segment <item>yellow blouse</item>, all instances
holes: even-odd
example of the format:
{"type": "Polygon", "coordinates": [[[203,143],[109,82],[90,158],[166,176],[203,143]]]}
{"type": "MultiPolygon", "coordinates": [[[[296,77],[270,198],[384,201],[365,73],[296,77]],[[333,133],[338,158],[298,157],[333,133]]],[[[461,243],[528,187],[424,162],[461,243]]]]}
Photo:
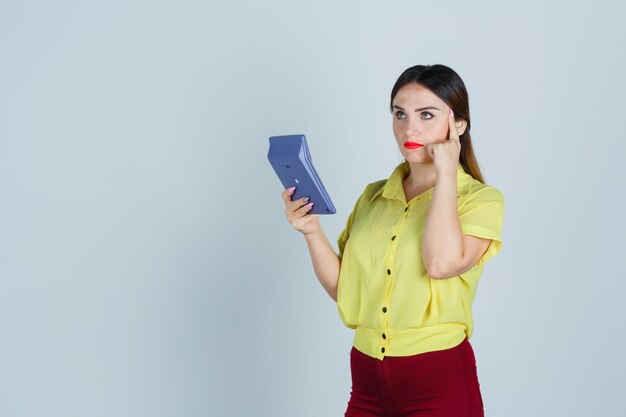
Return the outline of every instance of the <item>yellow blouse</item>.
{"type": "Polygon", "coordinates": [[[407,203],[402,181],[410,172],[409,164],[405,161],[398,165],[388,179],[368,184],[358,199],[348,218],[346,226],[337,239],[341,261],[337,296],[337,306],[340,317],[346,326],[355,330],[354,347],[369,356],[381,359],[385,356],[405,356],[454,347],[472,334],[473,325],[471,308],[479,278],[486,262],[502,249],[501,230],[504,213],[504,200],[500,191],[477,180],[465,172],[460,163],[457,168],[458,212],[463,233],[493,240],[485,254],[469,271],[455,277],[443,279],[430,279],[423,263],[421,243],[427,212],[434,187],[415,197],[407,203]]]}

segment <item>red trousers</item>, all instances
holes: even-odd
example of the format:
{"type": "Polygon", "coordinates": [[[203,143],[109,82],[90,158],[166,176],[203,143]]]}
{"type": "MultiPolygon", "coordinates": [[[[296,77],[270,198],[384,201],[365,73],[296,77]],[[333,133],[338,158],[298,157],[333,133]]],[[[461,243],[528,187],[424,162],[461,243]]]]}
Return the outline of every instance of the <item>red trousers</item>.
{"type": "Polygon", "coordinates": [[[345,417],[484,417],[483,406],[474,353],[467,337],[458,345],[449,349],[424,353],[411,356],[372,358],[353,347],[350,353],[352,388],[345,417]]]}

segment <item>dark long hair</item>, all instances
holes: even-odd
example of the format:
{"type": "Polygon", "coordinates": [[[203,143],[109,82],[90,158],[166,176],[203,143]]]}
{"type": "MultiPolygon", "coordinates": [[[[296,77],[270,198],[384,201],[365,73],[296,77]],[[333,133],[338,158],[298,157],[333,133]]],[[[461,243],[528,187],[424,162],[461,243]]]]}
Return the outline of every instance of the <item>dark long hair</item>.
{"type": "Polygon", "coordinates": [[[473,150],[470,132],[471,123],[470,118],[468,94],[464,83],[458,74],[446,65],[436,64],[434,65],[416,65],[405,70],[398,78],[391,92],[390,109],[393,114],[393,100],[399,89],[408,84],[415,83],[427,88],[453,109],[455,120],[461,119],[466,121],[467,125],[463,134],[459,136],[461,147],[459,161],[465,171],[478,181],[485,183],[473,150]]]}

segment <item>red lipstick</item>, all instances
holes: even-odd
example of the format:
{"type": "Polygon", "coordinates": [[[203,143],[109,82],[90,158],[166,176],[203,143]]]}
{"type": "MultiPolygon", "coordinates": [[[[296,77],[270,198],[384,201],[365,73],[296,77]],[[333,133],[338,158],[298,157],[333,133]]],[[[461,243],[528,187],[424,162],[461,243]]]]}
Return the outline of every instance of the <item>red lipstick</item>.
{"type": "Polygon", "coordinates": [[[413,142],[408,141],[404,143],[404,147],[410,149],[416,149],[423,146],[424,145],[414,142],[413,142]]]}

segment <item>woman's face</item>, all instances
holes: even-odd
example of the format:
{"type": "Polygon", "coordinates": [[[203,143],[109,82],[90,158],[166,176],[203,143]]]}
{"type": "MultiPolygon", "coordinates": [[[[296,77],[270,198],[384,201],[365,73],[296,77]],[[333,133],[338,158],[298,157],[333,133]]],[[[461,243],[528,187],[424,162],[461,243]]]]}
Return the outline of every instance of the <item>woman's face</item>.
{"type": "Polygon", "coordinates": [[[402,154],[407,161],[415,163],[433,162],[425,146],[413,148],[405,146],[405,142],[413,142],[421,145],[425,145],[448,139],[448,118],[449,106],[427,88],[416,83],[410,83],[399,89],[392,102],[393,108],[393,131],[398,145],[402,154]]]}

